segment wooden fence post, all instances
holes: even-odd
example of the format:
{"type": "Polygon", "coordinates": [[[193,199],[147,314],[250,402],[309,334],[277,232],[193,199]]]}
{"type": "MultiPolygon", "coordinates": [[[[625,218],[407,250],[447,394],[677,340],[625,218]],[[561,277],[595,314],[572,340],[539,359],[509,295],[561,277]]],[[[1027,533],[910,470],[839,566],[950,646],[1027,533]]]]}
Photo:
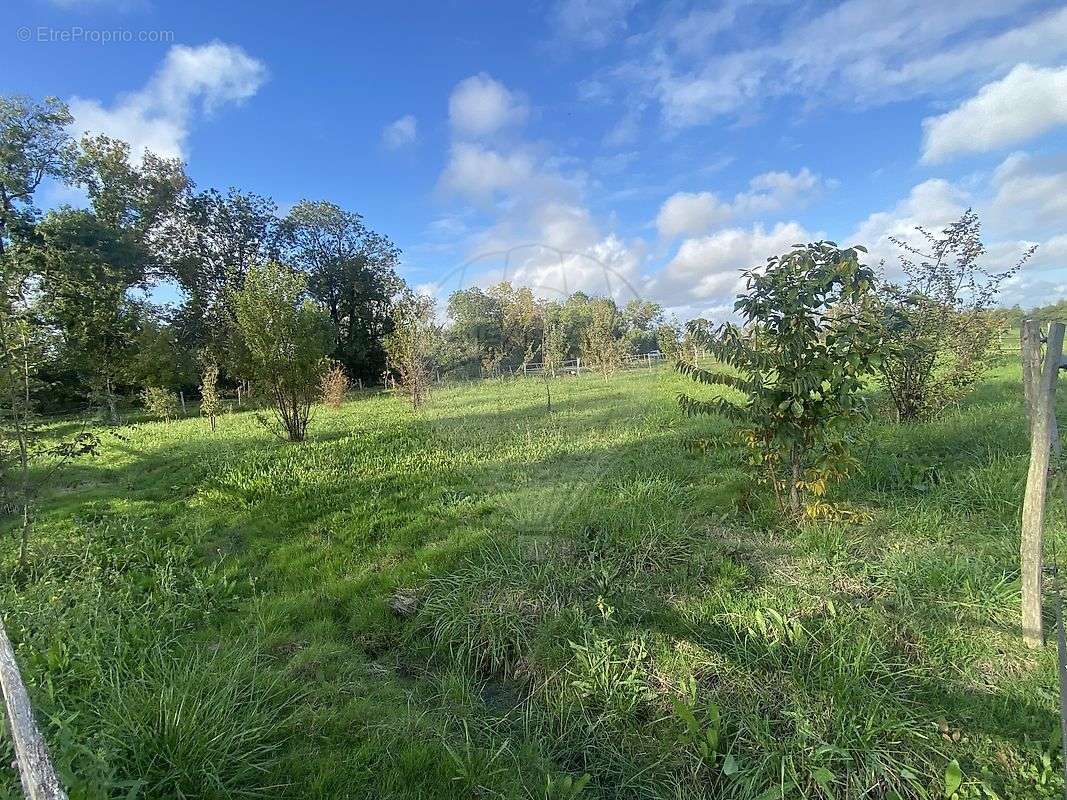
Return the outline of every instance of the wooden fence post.
{"type": "Polygon", "coordinates": [[[581,373],[581,358],[577,356],[576,363],[576,377],[580,377],[581,373]]]}
{"type": "Polygon", "coordinates": [[[1043,645],[1042,610],[1043,563],[1042,554],[1045,507],[1054,425],[1054,398],[1058,374],[1062,358],[1064,327],[1063,323],[1052,323],[1049,329],[1044,357],[1040,353],[1040,323],[1028,319],[1023,322],[1021,337],[1021,353],[1025,385],[1024,392],[1030,412],[1031,452],[1022,513],[1021,538],[1022,623],[1024,640],[1031,648],[1043,645]]]}
{"type": "Polygon", "coordinates": [[[186,402],[184,396],[184,392],[180,390],[179,394],[182,410],[183,417],[186,413],[186,402]]]}
{"type": "Polygon", "coordinates": [[[13,743],[23,789],[27,800],[66,800],[67,795],[60,785],[48,755],[47,749],[34,720],[28,695],[22,681],[10,642],[0,619],[0,684],[7,713],[8,727],[13,743]]]}

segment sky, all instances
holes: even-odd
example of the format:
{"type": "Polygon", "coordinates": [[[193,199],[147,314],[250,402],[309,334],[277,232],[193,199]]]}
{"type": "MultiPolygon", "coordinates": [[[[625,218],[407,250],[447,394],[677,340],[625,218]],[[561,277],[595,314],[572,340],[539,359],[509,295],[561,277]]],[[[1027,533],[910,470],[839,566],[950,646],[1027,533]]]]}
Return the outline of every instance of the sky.
{"type": "MultiPolygon", "coordinates": [[[[643,0],[536,0],[526,3],[379,3],[120,0],[6,0],[0,12],[0,92],[64,98],[75,116],[73,133],[106,133],[164,155],[183,157],[198,188],[233,186],[271,196],[283,212],[303,199],[329,200],[355,212],[403,248],[401,274],[414,286],[443,298],[456,289],[508,279],[554,299],[576,290],[659,301],[679,317],[729,315],[742,271],[803,242],[826,238],[870,249],[869,263],[896,265],[892,236],[913,240],[917,224],[937,231],[973,206],[981,216],[989,269],[1007,269],[1034,243],[1037,254],[1002,289],[1003,304],[1042,305],[1067,296],[1067,4],[1019,0],[848,0],[844,2],[647,2],[643,0]]],[[[38,198],[43,207],[83,202],[76,191],[51,185],[38,198]]]]}

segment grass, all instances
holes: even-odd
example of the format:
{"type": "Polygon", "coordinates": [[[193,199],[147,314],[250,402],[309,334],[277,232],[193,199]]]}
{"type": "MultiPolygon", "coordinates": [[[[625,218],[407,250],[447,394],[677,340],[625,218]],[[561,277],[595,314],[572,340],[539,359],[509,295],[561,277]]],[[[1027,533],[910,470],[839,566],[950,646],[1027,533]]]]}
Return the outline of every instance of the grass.
{"type": "MultiPolygon", "coordinates": [[[[44,503],[33,538],[31,572],[16,579],[14,537],[0,544],[1,602],[35,705],[72,797],[692,798],[942,798],[960,768],[959,798],[1056,797],[1061,791],[1055,650],[1027,651],[1018,632],[1018,517],[1028,456],[1017,368],[996,369],[962,408],[918,427],[875,421],[857,432],[856,450],[865,469],[837,489],[835,501],[856,513],[853,521],[779,528],[765,496],[743,472],[725,422],[681,418],[672,397],[684,382],[667,371],[561,379],[553,384],[551,414],[538,380],[499,381],[440,390],[418,416],[390,394],[365,394],[336,410],[319,409],[306,445],[285,445],[269,437],[248,414],[226,415],[214,436],[200,419],[138,424],[106,437],[100,456],[74,465],[44,503]],[[723,444],[703,454],[684,445],[697,435],[723,444]]],[[[0,742],[0,797],[19,795],[6,738],[0,742]]],[[[1049,538],[1063,551],[1063,509],[1053,500],[1049,538]]]]}

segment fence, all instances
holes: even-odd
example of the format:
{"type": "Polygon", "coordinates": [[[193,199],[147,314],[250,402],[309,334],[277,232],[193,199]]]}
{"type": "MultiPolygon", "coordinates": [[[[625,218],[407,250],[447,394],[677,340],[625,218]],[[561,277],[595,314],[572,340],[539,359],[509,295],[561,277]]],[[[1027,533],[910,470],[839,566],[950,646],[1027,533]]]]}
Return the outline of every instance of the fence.
{"type": "MultiPolygon", "coordinates": [[[[516,368],[513,374],[532,375],[542,374],[547,371],[557,374],[581,376],[583,369],[587,372],[594,371],[600,367],[591,366],[588,360],[583,365],[581,357],[561,362],[554,370],[545,368],[544,363],[524,363],[520,368],[516,368]]],[[[667,359],[663,353],[657,351],[640,355],[628,355],[623,357],[618,366],[623,369],[646,368],[651,370],[655,364],[664,363],[667,359]]]]}
{"type": "Polygon", "coordinates": [[[28,695],[20,675],[11,644],[1,620],[0,623],[0,685],[7,714],[8,730],[13,743],[23,789],[27,800],[66,800],[66,794],[60,785],[49,758],[46,746],[35,723],[28,695]]]}

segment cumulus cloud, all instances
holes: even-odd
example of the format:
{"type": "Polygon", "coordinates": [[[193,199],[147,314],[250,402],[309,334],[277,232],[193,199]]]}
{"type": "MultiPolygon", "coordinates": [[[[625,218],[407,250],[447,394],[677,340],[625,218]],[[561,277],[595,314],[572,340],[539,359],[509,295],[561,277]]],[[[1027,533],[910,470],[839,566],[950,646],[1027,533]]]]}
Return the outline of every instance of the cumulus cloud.
{"type": "Polygon", "coordinates": [[[453,145],[448,163],[441,178],[441,185],[448,191],[475,201],[485,201],[501,190],[511,188],[533,176],[533,160],[523,152],[504,153],[473,143],[460,142],[453,145]]]}
{"type": "Polygon", "coordinates": [[[915,229],[919,226],[935,232],[958,219],[966,209],[967,195],[957,187],[942,179],[931,179],[914,186],[906,197],[889,210],[872,213],[859,224],[847,243],[863,245],[868,248],[871,263],[877,263],[884,259],[891,269],[899,252],[892,238],[917,244],[922,240],[915,229]]]}
{"type": "Polygon", "coordinates": [[[417,121],[414,115],[409,114],[401,117],[384,127],[382,133],[382,141],[388,149],[394,150],[399,149],[415,142],[417,135],[417,121]]]}
{"type": "Polygon", "coordinates": [[[936,164],[961,154],[985,152],[1002,148],[1034,137],[1067,123],[1067,67],[1056,69],[1042,69],[1021,63],[1002,79],[983,86],[976,95],[949,112],[923,121],[924,137],[922,161],[936,164]]]}
{"type": "Polygon", "coordinates": [[[216,41],[196,48],[177,44],[170,48],[162,64],[143,89],[121,96],[109,107],[98,100],[72,97],[69,104],[74,117],[73,134],[102,133],[129,142],[134,153],[140,154],[147,149],[164,156],[184,158],[190,127],[199,115],[209,115],[223,105],[242,102],[255,95],[267,78],[267,69],[262,62],[250,56],[240,47],[216,41]]]}
{"type": "Polygon", "coordinates": [[[748,190],[736,194],[731,202],[722,201],[712,192],[689,193],[680,192],[669,197],[662,205],[656,219],[656,227],[662,237],[669,238],[680,235],[696,236],[736,217],[752,217],[780,212],[786,208],[801,205],[831,183],[805,168],[795,173],[775,171],[760,174],[750,180],[748,190]]]}
{"type": "Polygon", "coordinates": [[[656,299],[670,306],[713,305],[724,306],[730,303],[742,286],[741,272],[764,263],[769,256],[787,251],[792,245],[821,237],[821,234],[811,234],[797,222],[777,223],[770,231],[759,223],[748,229],[730,228],[706,236],[687,239],[679,247],[671,261],[650,280],[648,290],[656,299]]]}
{"type": "Polygon", "coordinates": [[[1067,160],[1062,157],[1039,159],[1024,153],[1014,153],[1006,158],[994,172],[992,183],[995,192],[989,208],[989,221],[1001,229],[1014,232],[1036,234],[1048,229],[1062,229],[1064,219],[1067,218],[1067,160]]]}
{"type": "Polygon", "coordinates": [[[449,117],[453,130],[459,135],[476,137],[488,135],[508,126],[521,124],[527,119],[529,110],[523,98],[484,72],[463,80],[454,89],[449,100],[449,117]]]}
{"type": "Polygon", "coordinates": [[[680,235],[697,235],[705,232],[714,226],[729,219],[733,213],[729,204],[721,201],[711,192],[690,193],[680,192],[668,198],[661,207],[656,220],[656,226],[661,236],[669,238],[680,235]]]}

